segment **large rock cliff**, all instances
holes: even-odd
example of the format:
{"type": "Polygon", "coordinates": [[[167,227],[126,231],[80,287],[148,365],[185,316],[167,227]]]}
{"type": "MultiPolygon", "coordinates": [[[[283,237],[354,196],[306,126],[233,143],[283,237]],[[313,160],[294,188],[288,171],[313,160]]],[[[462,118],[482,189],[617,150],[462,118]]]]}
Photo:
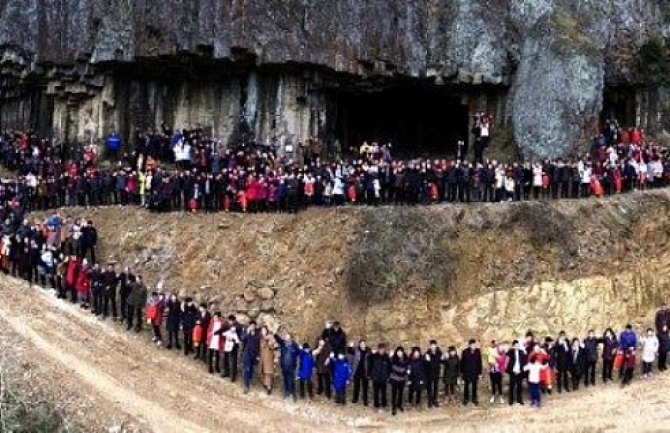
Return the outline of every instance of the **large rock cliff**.
{"type": "MultiPolygon", "coordinates": [[[[297,140],[328,133],[329,101],[323,97],[323,75],[335,82],[351,78],[368,81],[368,86],[404,77],[424,78],[445,85],[455,84],[471,111],[489,109],[497,113],[499,126],[511,125],[516,142],[525,155],[561,155],[571,152],[602,112],[604,86],[639,84],[637,52],[650,36],[668,37],[669,0],[358,0],[270,0],[266,1],[220,0],[5,0],[0,3],[0,45],[6,48],[1,63],[4,127],[28,124],[63,135],[103,135],[117,128],[127,133],[136,126],[148,127],[165,121],[179,127],[181,122],[208,122],[219,135],[232,135],[236,117],[251,110],[252,127],[261,139],[282,135],[297,140]],[[249,94],[258,94],[258,104],[249,102],[249,94]],[[305,91],[314,90],[316,97],[302,98],[305,91]]],[[[662,131],[670,121],[652,112],[647,127],[662,131]]]]}

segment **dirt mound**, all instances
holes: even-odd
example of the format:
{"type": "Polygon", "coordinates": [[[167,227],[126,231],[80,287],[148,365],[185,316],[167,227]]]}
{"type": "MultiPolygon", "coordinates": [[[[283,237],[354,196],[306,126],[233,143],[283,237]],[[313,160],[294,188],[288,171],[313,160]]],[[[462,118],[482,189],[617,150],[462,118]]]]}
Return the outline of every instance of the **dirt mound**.
{"type": "Polygon", "coordinates": [[[296,215],[182,214],[152,214],[140,209],[74,209],[71,214],[94,219],[99,228],[102,241],[100,257],[114,259],[139,271],[151,285],[164,278],[167,288],[217,303],[221,309],[266,322],[279,321],[307,340],[316,336],[327,318],[341,318],[351,336],[415,345],[435,336],[443,342],[458,343],[472,335],[512,337],[531,329],[555,333],[557,326],[581,335],[588,327],[621,326],[630,319],[638,326],[649,322],[651,310],[669,294],[670,276],[666,270],[670,243],[670,191],[629,194],[604,200],[536,202],[458,206],[315,209],[296,215]]]}

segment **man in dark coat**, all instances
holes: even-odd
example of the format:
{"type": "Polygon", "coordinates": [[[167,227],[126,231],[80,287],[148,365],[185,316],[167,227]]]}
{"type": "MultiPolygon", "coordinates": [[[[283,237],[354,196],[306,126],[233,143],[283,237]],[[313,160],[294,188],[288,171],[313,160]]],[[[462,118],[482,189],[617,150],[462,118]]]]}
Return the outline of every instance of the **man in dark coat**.
{"type": "Polygon", "coordinates": [[[520,404],[523,404],[522,389],[522,385],[524,374],[524,368],[527,363],[527,357],[525,353],[521,348],[518,340],[513,340],[513,346],[507,353],[506,372],[509,376],[509,392],[508,399],[509,405],[513,405],[515,401],[520,404]]]}
{"type": "Polygon", "coordinates": [[[188,297],[184,301],[181,306],[181,320],[183,335],[184,355],[188,355],[194,351],[193,346],[193,331],[198,315],[198,310],[192,298],[188,297]]]}
{"type": "Polygon", "coordinates": [[[259,357],[260,351],[260,342],[261,336],[256,327],[256,321],[251,321],[248,326],[242,337],[243,349],[243,354],[242,358],[243,366],[243,372],[244,392],[246,393],[250,390],[254,367],[259,357]]]}
{"type": "Polygon", "coordinates": [[[570,391],[570,387],[568,379],[568,373],[571,369],[571,359],[570,355],[571,351],[570,344],[565,335],[565,331],[561,331],[556,343],[553,348],[551,355],[551,358],[555,363],[557,374],[557,389],[560,394],[564,388],[568,392],[570,391]]]}
{"type": "Polygon", "coordinates": [[[379,344],[377,350],[372,352],[372,353],[368,358],[368,371],[373,387],[373,404],[375,408],[385,408],[387,405],[387,385],[389,380],[391,368],[391,362],[386,350],[386,346],[383,344],[379,344]]]}
{"type": "Polygon", "coordinates": [[[349,361],[353,374],[354,389],[353,392],[352,403],[357,404],[362,393],[362,400],[364,405],[367,406],[368,404],[369,373],[368,372],[370,351],[367,347],[365,340],[361,340],[356,348],[350,348],[349,361]]]}
{"type": "Polygon", "coordinates": [[[322,333],[322,338],[328,342],[330,347],[333,352],[338,353],[345,353],[347,341],[345,332],[341,327],[340,322],[336,321],[331,326],[327,323],[326,327],[322,333]]]}
{"type": "Polygon", "coordinates": [[[595,386],[596,367],[598,356],[598,347],[602,340],[595,336],[594,330],[589,330],[587,338],[583,341],[585,356],[584,387],[588,387],[589,385],[595,386]]]}
{"type": "Polygon", "coordinates": [[[135,331],[140,332],[143,319],[142,315],[143,309],[146,304],[148,295],[146,287],[143,282],[142,277],[137,277],[137,281],[133,283],[131,292],[128,298],[127,327],[129,331],[133,326],[134,318],[138,319],[135,325],[135,331]]]}
{"type": "Polygon", "coordinates": [[[126,267],[124,270],[124,272],[119,275],[120,289],[120,303],[121,317],[122,321],[127,319],[128,311],[128,298],[131,292],[133,284],[135,283],[136,279],[130,268],[126,267]]]}
{"type": "Polygon", "coordinates": [[[468,347],[462,352],[460,369],[464,384],[464,391],[463,404],[466,405],[470,402],[478,406],[477,388],[478,386],[478,381],[482,373],[482,358],[480,349],[476,346],[476,340],[472,339],[468,343],[468,347]]]}
{"type": "Polygon", "coordinates": [[[438,388],[442,356],[442,352],[435,340],[430,340],[430,346],[425,355],[426,361],[427,381],[427,385],[428,407],[439,407],[438,398],[438,388]]]}
{"type": "Polygon", "coordinates": [[[119,279],[117,275],[113,264],[110,263],[102,276],[105,287],[105,296],[103,310],[103,317],[107,318],[111,307],[111,313],[114,321],[117,321],[117,290],[119,279]]]}

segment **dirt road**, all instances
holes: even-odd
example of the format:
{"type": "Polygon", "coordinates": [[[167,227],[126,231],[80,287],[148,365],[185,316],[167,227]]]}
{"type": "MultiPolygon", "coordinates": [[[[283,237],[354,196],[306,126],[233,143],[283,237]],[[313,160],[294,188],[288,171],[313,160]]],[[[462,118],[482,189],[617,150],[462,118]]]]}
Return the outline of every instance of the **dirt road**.
{"type": "Polygon", "coordinates": [[[151,345],[147,334],[129,334],[118,324],[93,318],[88,312],[56,299],[42,290],[10,278],[0,277],[0,344],[27,365],[35,368],[35,386],[44,387],[53,395],[76,395],[88,407],[73,412],[78,421],[90,424],[91,431],[105,431],[114,424],[133,425],[135,431],[168,432],[207,432],[312,431],[333,432],[359,430],[380,431],[454,431],[465,432],[488,431],[562,431],[656,431],[670,423],[670,408],[667,390],[670,385],[670,376],[666,375],[647,381],[638,380],[628,389],[601,386],[574,394],[550,398],[541,411],[516,407],[486,407],[477,409],[445,408],[433,411],[409,411],[396,418],[360,407],[339,408],[328,402],[287,404],[277,397],[268,397],[258,391],[244,395],[239,386],[208,375],[201,365],[180,355],[156,349],[151,345]]]}

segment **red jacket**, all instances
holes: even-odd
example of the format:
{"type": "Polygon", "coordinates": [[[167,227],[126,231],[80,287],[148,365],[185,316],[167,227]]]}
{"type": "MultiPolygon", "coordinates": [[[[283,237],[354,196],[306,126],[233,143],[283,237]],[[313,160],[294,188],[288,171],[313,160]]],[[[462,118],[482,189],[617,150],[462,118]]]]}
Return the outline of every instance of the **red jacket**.
{"type": "Polygon", "coordinates": [[[69,259],[66,272],[66,283],[70,286],[74,286],[76,283],[80,268],[80,264],[77,258],[73,259],[69,259]]]}
{"type": "Polygon", "coordinates": [[[83,269],[78,274],[75,287],[77,293],[80,295],[88,296],[90,292],[90,281],[87,270],[83,269]]]}

